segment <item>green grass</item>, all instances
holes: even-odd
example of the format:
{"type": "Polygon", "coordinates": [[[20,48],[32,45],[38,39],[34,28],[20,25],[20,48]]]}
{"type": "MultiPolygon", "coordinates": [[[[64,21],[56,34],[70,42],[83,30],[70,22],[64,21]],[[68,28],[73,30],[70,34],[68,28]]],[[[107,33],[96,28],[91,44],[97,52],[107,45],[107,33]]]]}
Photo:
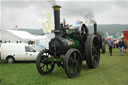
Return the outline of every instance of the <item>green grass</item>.
{"type": "Polygon", "coordinates": [[[52,73],[48,75],[41,76],[37,71],[35,63],[18,63],[12,64],[0,63],[0,77],[1,81],[0,85],[128,85],[128,53],[123,56],[120,56],[120,54],[119,49],[113,49],[113,56],[109,56],[108,49],[107,50],[106,54],[101,54],[101,58],[99,67],[96,69],[88,69],[85,62],[83,62],[83,66],[81,71],[80,76],[76,77],[72,79],[69,79],[65,73],[64,69],[62,68],[58,68],[56,65],[56,67],[52,73]]]}

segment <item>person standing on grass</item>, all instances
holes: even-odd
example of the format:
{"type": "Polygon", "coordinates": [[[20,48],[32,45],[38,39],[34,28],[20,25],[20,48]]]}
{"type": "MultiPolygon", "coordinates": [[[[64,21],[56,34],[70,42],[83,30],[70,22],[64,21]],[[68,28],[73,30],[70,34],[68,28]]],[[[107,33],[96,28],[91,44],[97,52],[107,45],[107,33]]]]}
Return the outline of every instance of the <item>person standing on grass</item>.
{"type": "Polygon", "coordinates": [[[111,57],[112,55],[112,49],[114,46],[114,40],[113,42],[112,37],[110,37],[108,41],[108,46],[110,54],[111,57]]]}
{"type": "Polygon", "coordinates": [[[127,42],[126,46],[127,46],[126,52],[128,52],[128,39],[127,42]]]}
{"type": "Polygon", "coordinates": [[[121,54],[122,57],[123,55],[123,50],[125,45],[124,44],[123,38],[121,38],[119,42],[119,46],[121,54]]]}
{"type": "Polygon", "coordinates": [[[127,51],[127,40],[125,36],[123,42],[124,40],[124,42],[125,54],[127,51]]]}

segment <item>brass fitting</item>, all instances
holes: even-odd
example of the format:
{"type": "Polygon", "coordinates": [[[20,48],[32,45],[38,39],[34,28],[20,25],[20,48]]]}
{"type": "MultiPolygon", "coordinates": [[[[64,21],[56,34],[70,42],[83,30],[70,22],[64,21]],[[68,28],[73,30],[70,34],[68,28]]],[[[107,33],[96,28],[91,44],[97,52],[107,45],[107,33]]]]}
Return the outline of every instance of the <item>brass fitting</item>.
{"type": "Polygon", "coordinates": [[[54,8],[52,9],[56,10],[60,10],[61,6],[56,5],[52,7],[54,8]]]}

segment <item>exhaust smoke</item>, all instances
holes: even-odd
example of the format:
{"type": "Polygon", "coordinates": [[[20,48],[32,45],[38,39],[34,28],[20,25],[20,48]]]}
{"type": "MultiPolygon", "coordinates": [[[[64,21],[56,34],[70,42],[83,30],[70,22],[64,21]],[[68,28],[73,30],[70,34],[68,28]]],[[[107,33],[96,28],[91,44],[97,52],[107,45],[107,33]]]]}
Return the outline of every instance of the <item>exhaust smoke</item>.
{"type": "Polygon", "coordinates": [[[48,0],[48,1],[51,5],[52,7],[56,5],[56,1],[54,0],[48,0]]]}

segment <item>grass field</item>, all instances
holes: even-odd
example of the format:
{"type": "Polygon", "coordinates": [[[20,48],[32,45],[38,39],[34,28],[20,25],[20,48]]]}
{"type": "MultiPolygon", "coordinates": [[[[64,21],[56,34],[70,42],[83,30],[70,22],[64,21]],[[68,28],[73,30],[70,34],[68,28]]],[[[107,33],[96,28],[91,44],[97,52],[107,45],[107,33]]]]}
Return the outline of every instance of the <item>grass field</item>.
{"type": "Polygon", "coordinates": [[[0,81],[1,79],[0,85],[128,85],[128,54],[123,55],[125,56],[120,56],[120,54],[119,49],[113,49],[113,56],[109,56],[108,49],[107,50],[106,54],[101,54],[101,58],[99,67],[96,69],[88,69],[85,62],[83,62],[83,66],[81,71],[80,76],[76,77],[72,79],[69,79],[65,73],[63,68],[58,68],[56,65],[56,67],[52,73],[48,75],[41,76],[37,71],[35,63],[18,63],[12,64],[0,63],[0,81]]]}

